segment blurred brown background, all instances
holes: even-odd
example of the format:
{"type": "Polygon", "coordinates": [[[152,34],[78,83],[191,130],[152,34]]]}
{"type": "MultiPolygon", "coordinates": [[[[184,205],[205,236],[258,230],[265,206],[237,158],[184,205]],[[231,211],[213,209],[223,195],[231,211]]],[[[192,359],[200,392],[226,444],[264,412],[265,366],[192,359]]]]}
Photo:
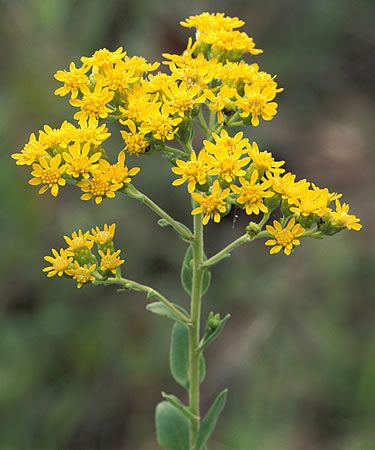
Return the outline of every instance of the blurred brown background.
{"type": "MultiPolygon", "coordinates": [[[[230,387],[230,399],[210,448],[217,450],[371,450],[375,449],[375,367],[374,294],[375,284],[374,223],[375,7],[374,0],[257,0],[217,1],[35,0],[0,0],[0,130],[1,144],[0,185],[2,194],[0,229],[1,254],[0,367],[0,450],[156,450],[152,413],[162,391],[181,394],[168,373],[168,344],[171,322],[147,313],[142,296],[114,292],[113,288],[77,288],[65,279],[47,279],[41,272],[43,254],[63,245],[62,236],[78,228],[117,222],[117,243],[126,255],[125,275],[153,285],[183,304],[187,299],[179,286],[179,267],[185,248],[168,229],[159,228],[152,213],[123,196],[98,206],[80,201],[77,190],[65,189],[57,200],[46,195],[40,198],[27,184],[28,170],[19,169],[8,156],[22,147],[30,134],[47,123],[55,127],[73,114],[67,100],[52,95],[58,84],[52,77],[55,71],[103,46],[114,50],[122,44],[130,55],[139,54],[156,61],[164,51],[182,52],[190,31],[177,26],[181,19],[204,10],[221,11],[246,20],[245,29],[266,52],[256,59],[263,69],[276,74],[285,92],[279,95],[279,116],[257,129],[250,129],[249,137],[287,161],[289,169],[343,194],[363,223],[362,233],[346,232],[321,241],[306,240],[292,257],[270,256],[260,241],[240,249],[214,269],[212,290],[205,300],[205,311],[232,312],[232,318],[220,339],[208,350],[208,375],[202,389],[205,408],[220,388],[230,387]]],[[[166,163],[152,156],[141,159],[142,172],[136,184],[180,220],[190,220],[186,190],[171,188],[172,175],[166,163]]],[[[208,226],[207,246],[209,255],[242,233],[245,217],[233,227],[230,216],[219,226],[208,226]]],[[[118,150],[121,142],[114,137],[111,144],[118,150]]]]}

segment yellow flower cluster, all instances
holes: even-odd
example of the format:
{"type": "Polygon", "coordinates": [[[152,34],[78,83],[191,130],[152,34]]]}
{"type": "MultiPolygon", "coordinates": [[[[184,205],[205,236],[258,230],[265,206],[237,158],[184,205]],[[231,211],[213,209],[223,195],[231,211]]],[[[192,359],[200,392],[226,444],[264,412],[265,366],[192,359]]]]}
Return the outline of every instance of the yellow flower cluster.
{"type": "Polygon", "coordinates": [[[344,228],[358,230],[362,229],[358,218],[349,214],[349,206],[338,201],[342,194],[330,193],[327,188],[321,188],[305,180],[296,181],[296,175],[284,172],[284,161],[276,161],[271,152],[261,151],[255,142],[250,144],[241,131],[231,137],[224,129],[219,135],[213,132],[213,142],[207,140],[203,141],[203,147],[199,153],[193,151],[187,160],[178,159],[172,171],[181,177],[172,182],[175,186],[187,183],[188,190],[198,206],[193,210],[192,214],[204,213],[204,225],[211,219],[217,222],[230,211],[232,204],[242,208],[249,216],[262,214],[268,220],[270,213],[280,208],[281,222],[275,221],[273,227],[267,225],[267,231],[275,238],[267,241],[267,245],[275,245],[270,253],[278,253],[282,247],[289,256],[293,247],[299,244],[297,237],[303,235],[306,230],[314,230],[326,234],[333,234],[344,228]]]}
{"type": "Polygon", "coordinates": [[[48,277],[56,276],[65,276],[73,278],[77,283],[78,289],[84,284],[89,283],[97,279],[102,280],[107,278],[112,275],[119,275],[120,267],[124,262],[120,257],[120,250],[114,250],[113,240],[115,231],[115,224],[108,226],[106,223],[102,229],[96,228],[86,232],[79,230],[70,236],[63,236],[68,246],[66,249],[62,248],[58,251],[52,248],[52,256],[45,256],[44,259],[51,265],[44,268],[42,272],[46,272],[48,277]],[[91,251],[96,243],[98,257],[91,251]]]}
{"type": "MultiPolygon", "coordinates": [[[[195,38],[190,37],[182,54],[163,54],[163,63],[170,72],[155,72],[160,66],[159,62],[151,63],[139,56],[128,56],[121,46],[117,50],[99,49],[91,57],[81,57],[81,66],[71,62],[68,70],[59,70],[54,77],[63,84],[54,93],[59,96],[70,95],[70,104],[77,109],[73,117],[78,121],[77,126],[66,121],[58,128],[54,129],[47,125],[37,134],[31,134],[29,141],[20,152],[12,155],[18,165],[32,166],[30,185],[39,186],[39,194],[49,190],[56,197],[60,187],[73,183],[80,188],[82,200],[94,199],[98,204],[105,198],[113,198],[118,191],[130,192],[130,188],[126,189],[140,169],[136,167],[130,168],[125,164],[126,154],[138,156],[158,152],[173,163],[172,172],[179,176],[172,184],[176,186],[186,183],[195,205],[191,214],[203,214],[204,225],[211,219],[217,223],[235,204],[249,215],[263,214],[260,228],[266,225],[271,213],[279,208],[280,218],[266,230],[273,237],[266,245],[273,245],[272,254],[283,248],[288,255],[299,242],[298,237],[307,233],[333,234],[344,228],[360,230],[359,219],[349,213],[349,205],[340,203],[338,195],[305,180],[296,181],[296,176],[284,170],[285,161],[276,161],[271,152],[260,150],[255,141],[251,144],[242,132],[229,133],[231,127],[258,126],[261,120],[270,121],[277,113],[276,95],[284,90],[278,86],[274,76],[261,70],[258,64],[245,62],[242,56],[262,53],[248,34],[238,30],[245,24],[242,20],[219,13],[205,13],[182,20],[181,26],[196,29],[195,38]],[[110,163],[102,144],[110,137],[107,124],[117,120],[125,147],[118,153],[116,162],[110,163]],[[199,151],[193,150],[193,136],[196,125],[206,134],[199,151]]],[[[63,251],[66,262],[72,256],[63,251]]]]}

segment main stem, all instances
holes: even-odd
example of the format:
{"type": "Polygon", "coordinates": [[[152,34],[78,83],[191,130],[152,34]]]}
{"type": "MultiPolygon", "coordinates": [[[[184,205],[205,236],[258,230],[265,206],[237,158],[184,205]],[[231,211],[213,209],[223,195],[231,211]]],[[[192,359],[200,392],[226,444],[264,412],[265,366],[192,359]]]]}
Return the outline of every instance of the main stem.
{"type": "Polygon", "coordinates": [[[200,422],[199,418],[200,414],[200,353],[199,349],[201,310],[202,288],[202,280],[204,269],[201,265],[203,261],[203,233],[202,214],[194,215],[194,239],[192,243],[193,256],[192,265],[192,270],[193,274],[192,281],[191,308],[190,307],[191,323],[189,330],[189,405],[191,412],[196,416],[190,420],[190,450],[196,450],[195,445],[199,429],[200,422]]]}

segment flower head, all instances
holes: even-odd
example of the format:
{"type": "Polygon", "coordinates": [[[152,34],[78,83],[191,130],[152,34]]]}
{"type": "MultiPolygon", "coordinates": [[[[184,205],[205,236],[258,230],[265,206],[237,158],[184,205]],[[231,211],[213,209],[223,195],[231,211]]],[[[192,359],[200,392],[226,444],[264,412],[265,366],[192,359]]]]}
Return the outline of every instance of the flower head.
{"type": "Polygon", "coordinates": [[[333,225],[351,230],[359,231],[363,226],[359,223],[360,219],[355,216],[356,215],[349,214],[349,205],[345,203],[341,204],[339,200],[335,200],[336,211],[329,212],[329,215],[332,219],[333,225]]]}
{"type": "Polygon", "coordinates": [[[177,179],[172,182],[172,186],[177,186],[183,184],[184,182],[188,182],[188,192],[191,193],[195,190],[196,184],[203,185],[207,182],[207,174],[210,167],[207,163],[207,156],[206,152],[202,149],[197,158],[195,151],[191,151],[190,160],[186,161],[182,160],[176,160],[177,167],[174,167],[170,170],[174,173],[182,177],[177,179]]]}
{"type": "Polygon", "coordinates": [[[29,140],[22,149],[20,153],[14,153],[10,156],[16,160],[16,165],[31,165],[36,162],[42,157],[48,155],[47,151],[47,145],[36,138],[35,134],[32,133],[29,140]]]}
{"type": "Polygon", "coordinates": [[[66,169],[66,165],[61,165],[61,156],[62,155],[58,154],[53,157],[49,159],[46,157],[42,157],[39,159],[39,163],[34,163],[32,166],[33,169],[31,173],[34,178],[29,180],[29,184],[34,186],[43,185],[39,190],[39,194],[43,194],[49,189],[51,190],[51,194],[55,197],[58,195],[59,187],[66,185],[66,180],[62,176],[66,169]]]}
{"type": "Polygon", "coordinates": [[[91,236],[89,236],[89,239],[91,239],[97,244],[102,246],[111,243],[114,237],[115,230],[116,226],[117,225],[113,223],[113,224],[109,226],[105,223],[102,230],[98,227],[93,228],[91,231],[91,236]]]}
{"type": "Polygon", "coordinates": [[[252,160],[252,164],[251,167],[255,169],[259,172],[267,174],[271,173],[276,174],[282,174],[285,170],[281,166],[285,165],[285,161],[275,161],[271,152],[265,151],[259,151],[259,148],[256,142],[252,142],[254,143],[248,147],[248,154],[252,160]]]}
{"type": "Polygon", "coordinates": [[[268,189],[272,186],[270,181],[264,181],[258,184],[258,171],[254,170],[252,173],[249,181],[244,178],[240,178],[240,182],[241,186],[233,185],[230,187],[235,194],[238,194],[237,202],[244,207],[245,210],[248,215],[253,214],[259,214],[260,212],[267,213],[268,209],[264,203],[264,199],[272,197],[274,193],[268,189]]]}
{"type": "Polygon", "coordinates": [[[104,272],[108,270],[112,272],[114,274],[116,274],[116,271],[117,267],[118,267],[124,263],[124,260],[120,259],[120,254],[121,250],[118,250],[112,253],[110,249],[107,249],[106,253],[101,250],[97,251],[101,257],[101,262],[100,269],[104,272]]]}
{"type": "Polygon", "coordinates": [[[273,236],[273,239],[270,239],[265,242],[265,245],[273,247],[270,250],[270,254],[279,253],[283,248],[285,254],[289,255],[294,247],[300,245],[300,241],[297,238],[303,235],[305,230],[299,224],[295,222],[295,218],[293,216],[290,220],[285,228],[277,221],[273,221],[273,226],[269,225],[266,226],[267,231],[273,236]]]}
{"type": "Polygon", "coordinates": [[[80,121],[79,128],[74,129],[73,140],[82,144],[87,143],[93,145],[94,147],[98,147],[102,145],[104,141],[108,139],[111,135],[108,131],[107,125],[103,124],[99,126],[97,118],[92,118],[89,120],[80,121]]]}
{"type": "Polygon", "coordinates": [[[88,86],[83,87],[82,90],[83,97],[79,98],[71,99],[70,102],[72,106],[79,107],[81,110],[74,114],[74,118],[79,121],[89,119],[99,119],[97,118],[105,119],[112,110],[112,109],[106,105],[113,100],[114,92],[110,91],[108,87],[104,87],[99,83],[97,83],[92,91],[88,86]]]}
{"type": "Polygon", "coordinates": [[[205,226],[212,218],[217,224],[221,219],[221,215],[227,211],[227,205],[225,200],[228,196],[231,190],[228,188],[221,190],[220,185],[217,179],[213,184],[211,194],[206,194],[192,193],[192,198],[197,202],[199,206],[192,210],[193,215],[204,213],[203,222],[205,226]]]}
{"type": "Polygon", "coordinates": [[[80,92],[83,86],[87,86],[89,80],[86,74],[90,68],[87,66],[83,66],[79,68],[76,67],[74,62],[72,62],[69,67],[69,71],[61,70],[57,71],[54,76],[56,80],[64,83],[63,86],[55,90],[55,95],[64,96],[71,92],[72,98],[76,98],[80,92]]]}
{"type": "Polygon", "coordinates": [[[82,56],[81,60],[86,67],[97,69],[110,67],[114,64],[122,60],[126,54],[126,52],[124,52],[122,47],[120,47],[115,51],[113,52],[105,48],[95,51],[93,55],[89,57],[82,56]]]}
{"type": "Polygon", "coordinates": [[[74,267],[70,269],[66,270],[66,274],[70,276],[75,280],[77,281],[77,288],[81,288],[82,285],[91,282],[95,280],[95,275],[94,277],[92,273],[96,270],[96,264],[91,264],[93,265],[84,264],[82,267],[76,260],[74,263],[74,267]]]}
{"type": "Polygon", "coordinates": [[[100,169],[102,173],[108,176],[111,182],[115,185],[120,184],[122,188],[122,185],[131,183],[131,177],[132,177],[139,173],[140,169],[139,167],[135,167],[130,169],[125,165],[125,152],[121,151],[118,156],[118,160],[115,164],[111,164],[105,160],[100,160],[100,169]]]}
{"type": "Polygon", "coordinates": [[[63,152],[63,158],[67,164],[66,173],[76,178],[81,177],[88,178],[90,173],[95,170],[96,164],[100,159],[102,155],[101,152],[93,153],[90,157],[90,144],[87,143],[81,146],[80,142],[76,142],[76,143],[69,147],[67,152],[63,152]]]}
{"type": "Polygon", "coordinates": [[[243,111],[240,116],[244,118],[251,116],[251,122],[253,126],[259,126],[259,115],[264,120],[271,120],[276,115],[277,103],[272,101],[275,97],[277,92],[276,88],[272,85],[268,87],[264,88],[256,84],[251,85],[247,84],[244,87],[244,97],[237,95],[236,106],[243,111]]]}
{"type": "Polygon", "coordinates": [[[78,232],[74,231],[71,237],[65,236],[64,235],[64,239],[68,245],[70,251],[75,252],[80,251],[84,249],[91,250],[93,246],[93,242],[90,238],[90,233],[88,232],[83,233],[80,229],[78,232]]]}
{"type": "Polygon", "coordinates": [[[44,259],[52,265],[44,268],[42,271],[47,272],[47,276],[50,277],[58,275],[58,276],[62,276],[66,271],[72,264],[73,260],[73,254],[71,250],[67,249],[63,249],[61,248],[59,252],[53,248],[52,251],[53,256],[45,256],[44,259]]]}
{"type": "Polygon", "coordinates": [[[243,177],[247,172],[242,168],[249,163],[250,159],[249,157],[242,158],[242,149],[239,147],[228,152],[226,148],[216,145],[211,154],[207,156],[207,161],[212,167],[209,172],[210,175],[217,175],[223,180],[228,183],[232,183],[236,177],[243,177]]]}
{"type": "Polygon", "coordinates": [[[149,141],[147,139],[144,134],[138,131],[136,126],[134,122],[130,119],[124,122],[125,123],[130,131],[121,130],[121,135],[125,143],[127,152],[132,155],[140,155],[146,152],[150,145],[149,141]]]}
{"type": "Polygon", "coordinates": [[[95,198],[95,203],[100,204],[104,198],[115,198],[115,192],[123,186],[123,183],[112,183],[111,176],[107,171],[103,172],[99,169],[93,173],[92,178],[83,180],[77,183],[77,186],[81,188],[84,193],[81,195],[81,199],[86,201],[95,198]]]}

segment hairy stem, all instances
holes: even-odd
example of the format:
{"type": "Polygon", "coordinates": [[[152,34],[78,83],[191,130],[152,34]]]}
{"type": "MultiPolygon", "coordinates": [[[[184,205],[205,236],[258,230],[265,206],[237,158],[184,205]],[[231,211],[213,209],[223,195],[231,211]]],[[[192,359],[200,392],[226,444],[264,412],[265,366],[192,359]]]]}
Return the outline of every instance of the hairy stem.
{"type": "Polygon", "coordinates": [[[109,278],[105,280],[98,280],[94,281],[94,284],[99,285],[120,285],[125,289],[144,293],[149,299],[157,299],[162,303],[177,317],[183,322],[189,325],[191,320],[181,311],[169,300],[164,296],[160,293],[154,289],[150,287],[131,280],[120,277],[115,277],[113,278],[109,278]]]}
{"type": "Polygon", "coordinates": [[[199,432],[200,400],[200,353],[199,349],[200,333],[201,308],[202,290],[202,280],[204,269],[201,265],[203,258],[203,235],[202,214],[194,215],[194,230],[193,253],[192,268],[193,272],[192,283],[191,305],[190,309],[191,325],[189,328],[189,408],[195,417],[190,419],[190,450],[195,450],[195,443],[199,432]]]}
{"type": "Polygon", "coordinates": [[[126,194],[131,197],[139,201],[144,204],[157,214],[158,216],[166,221],[182,238],[188,241],[193,241],[193,235],[189,229],[186,226],[172,218],[171,216],[146,195],[138,190],[133,185],[129,185],[126,189],[126,194]]]}

